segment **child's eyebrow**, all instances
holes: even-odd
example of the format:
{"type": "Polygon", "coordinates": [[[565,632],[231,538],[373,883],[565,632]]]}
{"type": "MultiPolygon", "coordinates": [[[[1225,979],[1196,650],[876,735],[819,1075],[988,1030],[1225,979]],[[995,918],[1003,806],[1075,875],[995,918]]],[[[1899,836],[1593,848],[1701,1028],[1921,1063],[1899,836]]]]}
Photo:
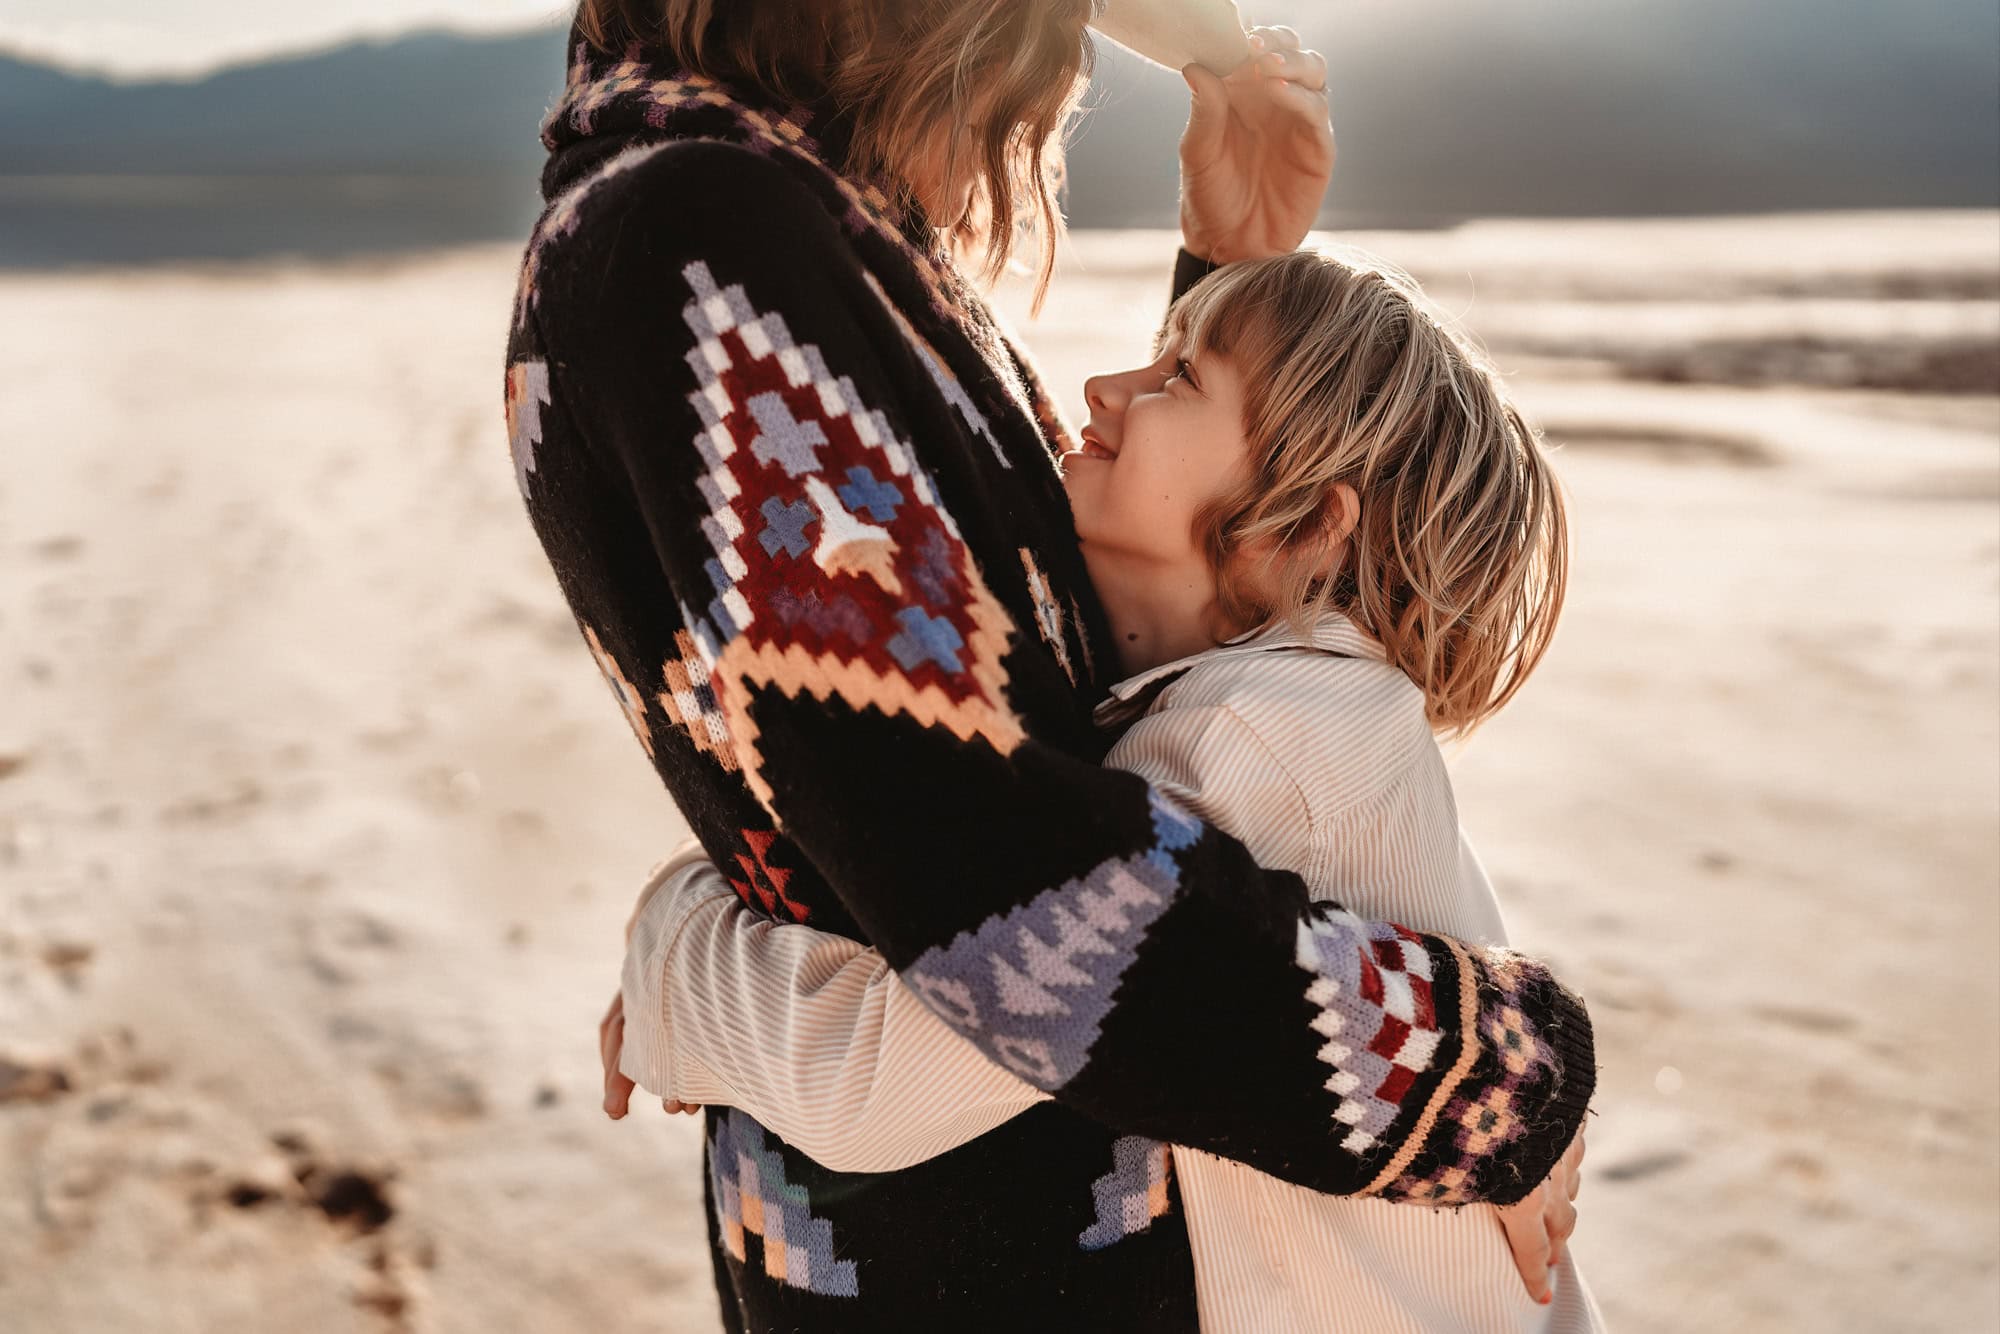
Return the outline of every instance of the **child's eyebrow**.
{"type": "Polygon", "coordinates": [[[1180,344],[1186,341],[1186,321],[1184,312],[1177,309],[1170,312],[1166,320],[1156,335],[1153,349],[1156,360],[1170,342],[1180,344]]]}

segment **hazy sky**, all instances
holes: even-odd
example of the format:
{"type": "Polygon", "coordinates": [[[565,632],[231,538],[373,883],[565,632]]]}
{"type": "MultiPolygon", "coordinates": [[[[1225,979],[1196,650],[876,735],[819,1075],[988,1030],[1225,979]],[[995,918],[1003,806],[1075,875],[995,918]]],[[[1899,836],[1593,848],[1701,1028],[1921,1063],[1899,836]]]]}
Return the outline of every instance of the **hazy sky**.
{"type": "Polygon", "coordinates": [[[196,71],[230,59],[319,44],[364,33],[389,33],[429,22],[469,28],[519,28],[569,13],[567,0],[88,0],[0,0],[0,46],[28,54],[128,74],[196,71]]]}
{"type": "MultiPolygon", "coordinates": [[[[226,61],[326,43],[363,34],[387,34],[430,22],[469,28],[518,28],[568,15],[572,0],[0,0],[0,48],[125,75],[197,72],[226,61]]],[[[1266,22],[1290,13],[1301,0],[1242,0],[1266,22]]]]}
{"type": "MultiPolygon", "coordinates": [[[[570,13],[574,0],[0,0],[0,48],[126,76],[197,72],[229,61],[327,44],[361,35],[385,35],[432,23],[471,29],[514,29],[558,20],[570,13]]],[[[1394,20],[1405,30],[1418,12],[1437,16],[1426,29],[1446,36],[1454,30],[1451,17],[1465,7],[1488,7],[1494,0],[1238,0],[1243,10],[1263,22],[1291,20],[1323,42],[1329,25],[1394,20]]],[[[1990,50],[1991,0],[1827,0],[1833,27],[1848,21],[1831,12],[1883,8],[1870,20],[1946,37],[1958,31],[1981,50],[1990,50]]],[[[1639,30],[1689,24],[1687,0],[1501,0],[1514,30],[1559,34],[1582,6],[1601,27],[1621,14],[1640,20],[1639,30]]],[[[1727,0],[1703,0],[1711,8],[1727,0]]]]}

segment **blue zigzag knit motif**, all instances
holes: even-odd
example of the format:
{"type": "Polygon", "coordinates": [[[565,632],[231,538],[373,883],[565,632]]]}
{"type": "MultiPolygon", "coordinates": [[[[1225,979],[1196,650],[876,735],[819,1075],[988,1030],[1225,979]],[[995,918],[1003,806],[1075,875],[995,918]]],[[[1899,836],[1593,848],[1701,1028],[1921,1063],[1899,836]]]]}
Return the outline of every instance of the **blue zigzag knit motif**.
{"type": "Polygon", "coordinates": [[[1086,1250],[1098,1250],[1149,1228],[1152,1219],[1167,1212],[1166,1183],[1171,1161],[1166,1145],[1139,1135],[1119,1138],[1113,1145],[1114,1169],[1092,1183],[1097,1213],[1096,1221],[1079,1236],[1079,1245],[1086,1250]]]}
{"type": "Polygon", "coordinates": [[[746,1259],[745,1231],[762,1236],[765,1274],[783,1284],[825,1295],[853,1297],[859,1295],[856,1262],[835,1259],[832,1224],[813,1215],[807,1190],[789,1181],[781,1155],[767,1145],[763,1129],[745,1113],[731,1108],[720,1116],[710,1146],[710,1174],[721,1244],[738,1262],[746,1259]]]}
{"type": "Polygon", "coordinates": [[[925,995],[952,1026],[1010,1069],[1045,1091],[1060,1088],[1084,1068],[1120,981],[1150,926],[1167,910],[1179,888],[1178,853],[1200,838],[1201,824],[1155,792],[1151,796],[1154,845],[1142,853],[1103,862],[1082,877],[1070,881],[920,957],[901,979],[925,995]]]}

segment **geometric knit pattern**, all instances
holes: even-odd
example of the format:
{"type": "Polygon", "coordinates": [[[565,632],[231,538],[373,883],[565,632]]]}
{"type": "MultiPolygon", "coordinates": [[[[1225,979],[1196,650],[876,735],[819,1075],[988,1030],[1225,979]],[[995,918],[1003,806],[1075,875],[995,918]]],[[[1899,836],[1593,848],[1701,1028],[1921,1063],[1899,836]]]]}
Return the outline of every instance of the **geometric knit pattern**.
{"type": "Polygon", "coordinates": [[[742,1112],[730,1108],[718,1117],[709,1147],[709,1174],[718,1214],[718,1231],[723,1248],[738,1262],[746,1262],[746,1233],[762,1237],[764,1275],[785,1285],[827,1296],[858,1297],[857,1264],[852,1260],[836,1259],[832,1224],[813,1215],[807,1190],[788,1181],[781,1154],[768,1146],[762,1127],[742,1112]]]}
{"type": "Polygon", "coordinates": [[[751,791],[769,807],[750,702],[760,685],[910,717],[967,739],[978,736],[1005,755],[1022,741],[1022,731],[1005,698],[1004,656],[1014,627],[988,589],[932,482],[885,416],[864,404],[851,378],[832,375],[818,347],[796,345],[783,318],[754,310],[741,285],[723,286],[699,260],[682,271],[691,296],[681,315],[695,342],[686,359],[698,383],[687,399],[702,426],[692,441],[704,467],[696,485],[710,509],[699,525],[713,555],[703,566],[712,594],[693,630],[712,672],[724,725],[751,791]]]}
{"type": "Polygon", "coordinates": [[[1452,1130],[1450,1143],[1457,1154],[1426,1175],[1406,1174],[1389,1194],[1436,1206],[1459,1206],[1478,1199],[1476,1171],[1500,1148],[1521,1137],[1529,1127],[1522,1092],[1560,1072],[1558,1059],[1520,1005],[1521,958],[1497,953],[1489,957],[1491,988],[1482,988],[1477,1029],[1499,1060],[1500,1078],[1479,1088],[1471,1097],[1455,1096],[1445,1107],[1441,1121],[1452,1130]]]}
{"type": "Polygon", "coordinates": [[[1096,1221],[1078,1237],[1081,1249],[1098,1250],[1149,1228],[1152,1221],[1169,1211],[1168,1181],[1172,1168],[1168,1146],[1142,1136],[1123,1136],[1113,1143],[1114,1168],[1092,1184],[1097,1213],[1096,1221]]]}
{"type": "Polygon", "coordinates": [[[553,243],[574,233],[583,214],[583,207],[592,195],[609,186],[623,175],[642,166],[664,148],[663,143],[631,147],[619,153],[551,202],[533,231],[517,287],[516,304],[516,322],[526,324],[540,301],[540,277],[543,257],[553,243]]]}
{"type": "Polygon", "coordinates": [[[1049,581],[1040,568],[1030,548],[1022,547],[1018,551],[1026,576],[1028,592],[1035,612],[1037,626],[1042,638],[1072,683],[1076,682],[1076,673],[1069,654],[1065,629],[1065,611],[1053,592],[1049,581]]]}
{"type": "MultiPolygon", "coordinates": [[[[599,74],[586,43],[574,44],[571,79],[543,123],[542,140],[553,152],[563,132],[591,133],[599,112],[620,99],[635,96],[644,106],[648,124],[663,124],[678,112],[700,109],[723,109],[734,116],[738,135],[731,141],[763,154],[786,154],[824,168],[806,131],[812,114],[802,107],[771,113],[740,101],[724,86],[701,74],[684,71],[662,74],[635,53],[599,74]]],[[[876,182],[859,180],[843,172],[827,172],[826,179],[843,197],[848,207],[842,223],[852,232],[868,232],[894,246],[913,270],[934,313],[957,325],[969,300],[966,285],[944,253],[928,253],[911,244],[898,227],[899,215],[888,194],[876,182]]],[[[549,238],[574,230],[577,201],[559,196],[550,211],[558,221],[549,238]]],[[[545,240],[538,232],[522,290],[523,304],[533,304],[536,290],[533,278],[545,240]]],[[[580,195],[596,188],[598,179],[588,177],[571,192],[580,195]]],[[[626,151],[646,155],[664,145],[651,144],[626,151]]],[[[629,164],[614,158],[612,168],[623,171],[629,164]]]]}
{"type": "Polygon", "coordinates": [[[959,936],[951,944],[927,951],[899,977],[956,1030],[1026,1081],[1048,1092],[1063,1087],[1085,1066],[1122,977],[1132,963],[1149,927],[1170,907],[1180,886],[1174,853],[1196,842],[1203,826],[1157,793],[1152,793],[1155,844],[1143,854],[1105,861],[1087,873],[959,936]]]}
{"type": "Polygon", "coordinates": [[[655,750],[644,697],[625,674],[618,662],[602,644],[595,629],[585,623],[582,627],[587,646],[628,723],[650,758],[654,756],[655,750]]]}
{"type": "Polygon", "coordinates": [[[683,629],[676,633],[675,642],[680,655],[665,662],[663,673],[666,688],[657,698],[669,720],[684,729],[699,750],[717,760],[725,770],[735,771],[738,767],[726,720],[716,701],[707,663],[700,654],[689,631],[683,629]]]}
{"type": "Polygon", "coordinates": [[[776,831],[739,830],[750,851],[749,855],[734,853],[734,861],[745,878],[727,877],[738,896],[750,909],[764,917],[803,923],[811,916],[809,905],[796,901],[786,891],[795,870],[777,865],[771,858],[772,847],[780,840],[776,831]]]}
{"type": "Polygon", "coordinates": [[[1320,1010],[1310,1026],[1327,1039],[1317,1054],[1335,1070],[1324,1086],[1337,1097],[1334,1121],[1351,1128],[1340,1144],[1346,1151],[1361,1155],[1376,1145],[1400,1112],[1403,1099],[1420,1075],[1429,1069],[1442,1037],[1433,1000],[1431,958],[1419,936],[1393,924],[1369,922],[1329,904],[1316,904],[1314,913],[1299,924],[1297,963],[1315,977],[1305,994],[1320,1010]]]}
{"type": "Polygon", "coordinates": [[[1001,466],[1011,468],[1012,464],[995,436],[987,419],[929,341],[922,336],[890,298],[873,275],[868,274],[868,282],[906,340],[916,352],[941,394],[960,414],[968,426],[988,447],[1001,466]]]}
{"type": "MultiPolygon", "coordinates": [[[[662,125],[677,114],[693,110],[729,112],[737,123],[733,142],[766,155],[788,157],[811,165],[843,198],[847,206],[842,222],[851,233],[867,233],[895,248],[924,293],[932,313],[984,351],[989,384],[1041,426],[1045,440],[1060,442],[1051,459],[1066,451],[1073,441],[1060,407],[1035,376],[1025,377],[1014,363],[1026,355],[969,286],[941,243],[929,251],[912,244],[900,225],[904,215],[879,183],[831,170],[808,131],[815,113],[806,108],[762,109],[741,102],[727,87],[706,76],[681,69],[664,74],[634,49],[621,61],[600,72],[586,43],[573,43],[571,78],[542,124],[542,140],[553,152],[565,130],[589,134],[601,113],[623,98],[641,103],[648,125],[662,125]]],[[[552,239],[574,231],[582,200],[608,178],[633,168],[664,145],[654,143],[625,150],[554,201],[532,239],[518,304],[525,313],[536,302],[536,276],[542,252],[552,239]]],[[[1005,468],[1013,467],[989,421],[934,347],[915,330],[901,305],[889,297],[873,270],[862,273],[926,363],[936,383],[1005,468]]]]}
{"type": "Polygon", "coordinates": [[[507,371],[505,402],[507,428],[519,489],[524,498],[529,497],[529,476],[536,468],[534,449],[541,443],[543,432],[541,409],[550,402],[550,395],[547,364],[541,361],[528,361],[511,366],[507,371]]]}

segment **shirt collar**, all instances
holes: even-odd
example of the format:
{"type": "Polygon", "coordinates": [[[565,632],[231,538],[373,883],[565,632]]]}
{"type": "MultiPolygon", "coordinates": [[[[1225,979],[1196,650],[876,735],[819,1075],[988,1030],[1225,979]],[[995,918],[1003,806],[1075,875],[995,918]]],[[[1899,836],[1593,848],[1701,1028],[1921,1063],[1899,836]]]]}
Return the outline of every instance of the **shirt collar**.
{"type": "Polygon", "coordinates": [[[1143,714],[1166,683],[1193,668],[1277,650],[1304,649],[1323,651],[1334,655],[1386,661],[1387,655],[1381,644],[1342,613],[1329,612],[1301,631],[1286,618],[1280,618],[1216,646],[1152,668],[1112,684],[1109,697],[1096,706],[1093,720],[1101,727],[1115,726],[1143,714]]]}

